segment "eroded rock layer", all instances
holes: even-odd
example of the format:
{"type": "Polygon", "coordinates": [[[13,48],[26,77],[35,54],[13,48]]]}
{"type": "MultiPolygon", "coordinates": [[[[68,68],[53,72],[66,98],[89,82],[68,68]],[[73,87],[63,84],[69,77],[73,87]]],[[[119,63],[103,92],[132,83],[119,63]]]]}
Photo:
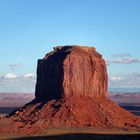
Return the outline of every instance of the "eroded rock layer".
{"type": "Polygon", "coordinates": [[[88,127],[108,129],[108,128],[131,129],[136,131],[140,131],[140,118],[134,115],[123,109],[116,104],[111,101],[106,97],[107,93],[107,85],[108,81],[107,76],[106,65],[104,60],[100,54],[96,52],[95,48],[77,46],[61,46],[55,47],[53,51],[49,53],[42,59],[38,61],[37,74],[37,81],[36,86],[35,99],[31,102],[13,112],[6,117],[8,118],[4,118],[6,123],[4,125],[4,121],[0,121],[0,133],[4,134],[5,133],[15,134],[19,133],[24,134],[36,134],[43,130],[43,129],[52,128],[88,127]]]}
{"type": "Polygon", "coordinates": [[[97,53],[95,48],[80,46],[72,45],[74,46],[61,46],[55,47],[53,51],[49,53],[42,59],[38,61],[37,76],[36,93],[36,99],[44,99],[48,100],[55,99],[59,99],[64,97],[75,96],[97,97],[102,97],[106,96],[107,92],[107,76],[106,65],[104,59],[103,59],[101,54],[97,53]]]}

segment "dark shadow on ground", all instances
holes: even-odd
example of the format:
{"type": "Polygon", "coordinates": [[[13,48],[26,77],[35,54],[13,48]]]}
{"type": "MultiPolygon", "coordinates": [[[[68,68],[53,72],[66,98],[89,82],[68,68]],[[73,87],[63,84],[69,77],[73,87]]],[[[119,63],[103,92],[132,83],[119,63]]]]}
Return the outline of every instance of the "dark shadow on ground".
{"type": "Polygon", "coordinates": [[[8,114],[18,109],[18,107],[0,107],[0,114],[8,114]]]}
{"type": "Polygon", "coordinates": [[[24,137],[12,139],[13,140],[26,140],[24,139],[29,140],[140,140],[140,134],[62,134],[64,135],[60,135],[44,136],[38,136],[28,137],[24,137]]]}

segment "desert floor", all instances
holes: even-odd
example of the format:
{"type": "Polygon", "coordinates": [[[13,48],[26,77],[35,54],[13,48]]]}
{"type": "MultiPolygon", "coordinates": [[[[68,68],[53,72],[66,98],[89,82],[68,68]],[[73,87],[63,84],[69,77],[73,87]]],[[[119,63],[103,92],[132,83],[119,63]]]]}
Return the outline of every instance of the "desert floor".
{"type": "Polygon", "coordinates": [[[24,139],[31,140],[66,140],[133,140],[139,140],[140,138],[140,131],[127,130],[121,129],[104,129],[86,128],[58,128],[53,129],[49,128],[35,135],[17,135],[19,134],[13,135],[2,135],[0,138],[0,139],[15,140],[26,140],[24,139]]]}
{"type": "MultiPolygon", "coordinates": [[[[122,128],[118,129],[114,128],[110,129],[102,128],[95,128],[84,127],[80,128],[50,128],[42,130],[34,134],[23,134],[25,135],[19,134],[11,134],[7,132],[8,133],[2,134],[0,132],[0,140],[133,140],[140,140],[140,130],[135,131],[137,130],[121,129],[122,128]]],[[[2,117],[6,114],[1,114],[0,116],[2,117]]],[[[6,124],[8,122],[3,122],[3,124],[6,124]]]]}

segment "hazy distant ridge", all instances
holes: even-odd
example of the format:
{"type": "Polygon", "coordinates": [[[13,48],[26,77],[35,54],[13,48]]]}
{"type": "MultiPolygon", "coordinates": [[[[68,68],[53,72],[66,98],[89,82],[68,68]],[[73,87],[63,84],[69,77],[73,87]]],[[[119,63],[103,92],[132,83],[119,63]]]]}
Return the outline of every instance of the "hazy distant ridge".
{"type": "Polygon", "coordinates": [[[0,93],[0,107],[18,107],[22,106],[27,103],[34,99],[34,94],[32,93],[0,93]]]}
{"type": "MultiPolygon", "coordinates": [[[[34,93],[0,93],[0,107],[17,107],[22,106],[27,103],[34,99],[34,93]]],[[[114,92],[116,93],[112,92],[114,93],[109,93],[109,98],[114,101],[120,104],[140,104],[140,93],[123,93],[123,94],[119,92],[114,92]]]]}

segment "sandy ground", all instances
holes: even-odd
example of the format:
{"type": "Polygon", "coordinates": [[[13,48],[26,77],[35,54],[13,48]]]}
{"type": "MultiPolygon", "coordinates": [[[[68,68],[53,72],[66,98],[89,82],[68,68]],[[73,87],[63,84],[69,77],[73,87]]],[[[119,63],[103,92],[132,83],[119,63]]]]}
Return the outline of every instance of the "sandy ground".
{"type": "MultiPolygon", "coordinates": [[[[126,140],[139,140],[140,138],[140,130],[136,130],[124,129],[119,128],[121,129],[112,128],[108,129],[104,128],[96,128],[85,127],[81,128],[52,128],[44,129],[38,132],[39,133],[31,134],[25,134],[27,135],[19,134],[12,134],[8,133],[8,132],[4,134],[0,133],[0,140],[21,140],[126,140]]],[[[8,122],[4,122],[5,119],[1,119],[7,114],[0,114],[1,120],[3,120],[3,123],[1,124],[3,127],[6,126],[7,123],[10,123],[8,122]]]]}
{"type": "Polygon", "coordinates": [[[134,139],[135,140],[139,140],[140,136],[140,132],[138,131],[129,130],[121,129],[106,129],[92,128],[88,128],[84,127],[86,128],[53,128],[47,129],[37,134],[33,135],[13,135],[1,135],[0,138],[2,140],[2,139],[6,139],[11,140],[9,139],[16,140],[26,140],[24,139],[31,140],[45,140],[43,139],[52,140],[113,140],[123,140],[125,139],[130,140],[134,139]]]}

